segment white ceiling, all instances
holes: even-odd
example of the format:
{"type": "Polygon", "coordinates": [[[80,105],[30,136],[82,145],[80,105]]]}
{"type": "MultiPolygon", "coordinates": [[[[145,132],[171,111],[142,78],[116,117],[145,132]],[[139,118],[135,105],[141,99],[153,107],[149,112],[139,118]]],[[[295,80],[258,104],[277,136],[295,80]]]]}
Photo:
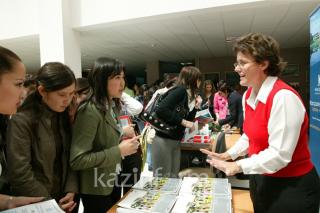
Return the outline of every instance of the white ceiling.
{"type": "MultiPolygon", "coordinates": [[[[151,17],[80,28],[75,30],[80,31],[80,42],[82,54],[82,66],[84,70],[90,68],[93,60],[100,56],[107,56],[116,58],[126,63],[129,72],[136,74],[142,74],[148,61],[169,61],[184,62],[198,58],[206,58],[228,56],[232,55],[231,44],[224,41],[228,36],[238,36],[251,32],[260,32],[272,35],[280,42],[282,48],[305,47],[309,45],[309,14],[320,4],[320,0],[268,0],[268,1],[198,10],[151,17]]],[[[40,67],[39,37],[34,35],[26,37],[0,41],[0,44],[14,50],[23,60],[29,70],[36,70],[40,67]]]]}

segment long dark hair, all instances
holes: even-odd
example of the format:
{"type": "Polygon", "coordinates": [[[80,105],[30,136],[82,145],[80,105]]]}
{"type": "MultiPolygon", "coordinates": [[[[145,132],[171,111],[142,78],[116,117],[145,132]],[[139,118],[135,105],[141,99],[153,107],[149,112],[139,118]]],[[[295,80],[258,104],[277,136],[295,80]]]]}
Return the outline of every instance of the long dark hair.
{"type": "Polygon", "coordinates": [[[191,91],[191,102],[195,97],[195,93],[198,92],[197,81],[200,80],[201,80],[201,73],[199,69],[193,66],[186,66],[181,69],[177,83],[177,85],[183,86],[187,89],[190,89],[191,91]]]}
{"type": "Polygon", "coordinates": [[[21,62],[21,60],[15,53],[8,49],[1,46],[0,47],[0,78],[1,80],[1,76],[5,73],[8,73],[13,71],[13,68],[17,62],[21,62]]]}
{"type": "MultiPolygon", "coordinates": [[[[69,86],[76,82],[75,76],[71,69],[67,66],[59,62],[50,62],[43,65],[39,70],[35,78],[37,86],[42,85],[46,92],[52,92],[60,90],[69,86]]],[[[42,114],[41,108],[42,98],[37,88],[35,91],[28,96],[22,105],[17,111],[20,112],[27,110],[29,110],[33,113],[31,113],[33,124],[33,129],[36,133],[38,126],[39,120],[42,114]]],[[[63,112],[59,113],[62,117],[64,129],[65,129],[67,133],[70,128],[70,124],[69,120],[68,109],[63,112]]]]}
{"type": "MultiPolygon", "coordinates": [[[[96,105],[98,109],[104,112],[108,110],[107,105],[111,108],[111,104],[108,100],[109,96],[107,88],[108,88],[108,79],[112,78],[117,75],[121,74],[121,72],[125,72],[125,65],[122,63],[114,59],[103,57],[99,57],[101,58],[96,59],[92,69],[88,76],[89,83],[93,91],[92,96],[88,99],[96,105]]],[[[115,103],[119,111],[121,106],[120,103],[120,99],[114,98],[115,103]]]]}

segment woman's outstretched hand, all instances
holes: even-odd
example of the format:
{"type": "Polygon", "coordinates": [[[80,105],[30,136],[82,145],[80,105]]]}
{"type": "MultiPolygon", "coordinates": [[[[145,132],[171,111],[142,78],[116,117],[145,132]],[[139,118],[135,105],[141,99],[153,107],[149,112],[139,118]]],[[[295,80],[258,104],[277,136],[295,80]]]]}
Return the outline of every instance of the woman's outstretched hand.
{"type": "Polygon", "coordinates": [[[227,162],[227,160],[231,159],[231,157],[227,152],[221,153],[219,153],[211,152],[205,149],[200,149],[201,152],[208,155],[208,157],[207,162],[211,164],[210,165],[218,169],[219,170],[224,172],[227,176],[231,176],[236,174],[242,172],[242,170],[240,166],[235,162],[227,162]]]}

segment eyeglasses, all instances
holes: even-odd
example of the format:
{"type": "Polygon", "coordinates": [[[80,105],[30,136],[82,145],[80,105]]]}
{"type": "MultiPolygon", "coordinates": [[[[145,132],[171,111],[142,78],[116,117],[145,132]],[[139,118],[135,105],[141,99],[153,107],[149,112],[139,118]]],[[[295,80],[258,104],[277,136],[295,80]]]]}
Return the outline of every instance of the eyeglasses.
{"type": "Polygon", "coordinates": [[[251,61],[247,62],[237,62],[233,64],[234,66],[235,69],[238,65],[240,68],[243,68],[246,64],[255,63],[255,61],[251,61]]]}

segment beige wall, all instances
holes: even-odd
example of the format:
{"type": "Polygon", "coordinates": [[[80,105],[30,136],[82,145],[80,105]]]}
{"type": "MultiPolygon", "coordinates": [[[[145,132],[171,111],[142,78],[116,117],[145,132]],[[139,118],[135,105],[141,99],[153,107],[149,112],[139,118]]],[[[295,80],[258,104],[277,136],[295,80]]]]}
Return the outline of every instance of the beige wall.
{"type": "MultiPolygon", "coordinates": [[[[280,77],[284,80],[288,82],[298,82],[300,85],[300,93],[306,105],[308,105],[309,95],[308,93],[309,89],[309,79],[307,82],[307,75],[309,72],[309,48],[296,48],[292,49],[283,49],[281,52],[283,59],[289,63],[287,64],[298,64],[300,69],[299,76],[288,76],[280,77]]],[[[222,57],[218,58],[205,58],[199,59],[199,67],[202,73],[220,72],[220,79],[225,79],[225,73],[228,72],[234,71],[233,64],[237,59],[234,57],[222,57]]]]}

